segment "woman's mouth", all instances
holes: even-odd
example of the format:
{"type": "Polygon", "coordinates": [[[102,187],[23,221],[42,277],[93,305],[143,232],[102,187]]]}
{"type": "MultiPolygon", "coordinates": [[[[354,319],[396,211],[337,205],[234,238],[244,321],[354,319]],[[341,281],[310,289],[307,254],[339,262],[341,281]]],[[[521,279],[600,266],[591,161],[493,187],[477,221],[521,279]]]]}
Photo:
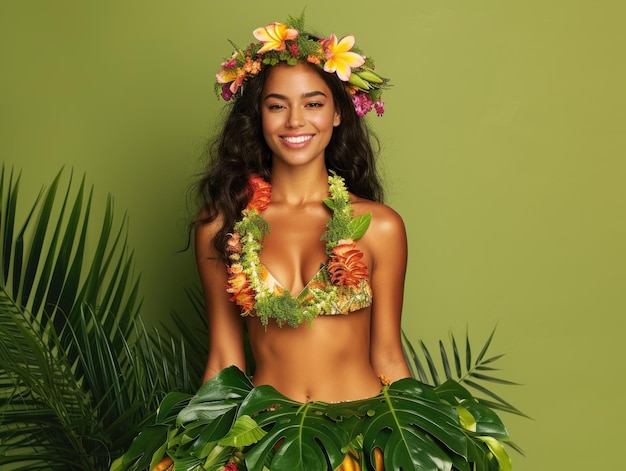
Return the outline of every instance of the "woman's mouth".
{"type": "Polygon", "coordinates": [[[312,139],[314,135],[301,135],[299,136],[282,136],[281,139],[288,143],[293,144],[301,144],[306,142],[312,139]]]}

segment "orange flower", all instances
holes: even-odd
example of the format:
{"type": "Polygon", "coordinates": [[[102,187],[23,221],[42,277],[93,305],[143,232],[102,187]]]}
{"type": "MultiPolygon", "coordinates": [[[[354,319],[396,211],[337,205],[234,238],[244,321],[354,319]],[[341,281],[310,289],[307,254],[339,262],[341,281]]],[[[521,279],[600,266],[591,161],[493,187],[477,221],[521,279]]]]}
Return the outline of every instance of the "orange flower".
{"type": "Polygon", "coordinates": [[[342,286],[358,286],[361,280],[366,280],[370,278],[366,264],[362,260],[363,254],[360,250],[356,248],[356,243],[351,239],[341,239],[338,243],[332,250],[328,269],[331,274],[331,279],[332,283],[342,286]]]}
{"type": "Polygon", "coordinates": [[[252,196],[245,209],[256,209],[259,213],[265,210],[269,204],[271,199],[271,185],[260,177],[256,176],[251,178],[249,184],[251,188],[252,196]]]}
{"type": "Polygon", "coordinates": [[[254,292],[245,273],[243,273],[243,267],[239,264],[232,264],[227,270],[229,274],[228,283],[226,287],[226,291],[232,294],[230,301],[234,302],[241,307],[243,313],[247,313],[253,310],[255,301],[254,298],[254,292]]]}
{"type": "Polygon", "coordinates": [[[391,383],[390,379],[387,378],[384,374],[380,374],[379,377],[379,379],[382,385],[387,386],[389,386],[391,383]]]}
{"type": "Polygon", "coordinates": [[[236,263],[226,269],[230,275],[228,281],[230,286],[227,291],[233,293],[240,291],[245,288],[248,282],[245,272],[244,274],[242,264],[236,263]]]}
{"type": "Polygon", "coordinates": [[[156,466],[151,470],[154,471],[169,471],[174,468],[173,467],[174,463],[172,459],[170,457],[166,456],[158,462],[156,466]]]}
{"type": "Polygon", "coordinates": [[[258,74],[260,71],[262,67],[260,58],[253,61],[250,57],[246,57],[246,61],[243,67],[243,70],[247,73],[254,75],[258,74]]]}
{"type": "Polygon", "coordinates": [[[318,56],[310,54],[310,55],[307,56],[307,62],[318,65],[319,64],[321,63],[321,58],[318,56]]]}

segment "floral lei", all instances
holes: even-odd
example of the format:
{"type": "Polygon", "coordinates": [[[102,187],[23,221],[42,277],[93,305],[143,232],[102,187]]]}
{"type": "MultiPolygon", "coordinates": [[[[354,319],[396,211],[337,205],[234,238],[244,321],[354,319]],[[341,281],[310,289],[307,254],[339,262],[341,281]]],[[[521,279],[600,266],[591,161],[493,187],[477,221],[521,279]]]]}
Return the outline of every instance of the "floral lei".
{"type": "Polygon", "coordinates": [[[363,116],[374,108],[380,117],[384,112],[384,105],[381,99],[382,89],[388,88],[388,79],[383,78],[374,71],[374,63],[372,59],[361,54],[354,44],[356,39],[351,35],[345,36],[339,40],[334,33],[328,38],[316,39],[305,33],[304,14],[297,18],[289,17],[287,23],[274,23],[254,30],[253,34],[259,42],[250,44],[245,50],[230,42],[236,48],[231,57],[222,63],[221,68],[216,75],[217,82],[215,86],[216,93],[227,101],[240,96],[242,86],[249,77],[257,75],[265,65],[272,66],[280,62],[294,65],[300,62],[308,62],[317,65],[329,73],[335,73],[345,84],[348,91],[351,95],[357,114],[363,116]]]}
{"type": "Polygon", "coordinates": [[[326,241],[326,251],[329,257],[327,268],[331,282],[315,293],[307,303],[302,303],[287,290],[279,286],[270,289],[264,282],[268,275],[259,258],[264,237],[269,233],[269,225],[261,214],[269,205],[271,198],[271,185],[260,177],[253,177],[250,181],[252,196],[242,214],[242,219],[236,223],[227,243],[230,265],[227,269],[229,277],[226,290],[233,295],[229,299],[240,306],[243,315],[255,315],[260,318],[263,325],[267,325],[270,318],[274,318],[280,327],[285,323],[294,327],[305,321],[310,324],[316,316],[324,314],[335,314],[339,290],[347,288],[361,287],[368,284],[369,276],[367,267],[362,260],[363,254],[356,246],[355,241],[363,235],[369,226],[372,214],[366,214],[353,218],[353,211],[343,178],[334,174],[329,175],[329,197],[323,201],[332,211],[332,215],[326,224],[326,230],[320,239],[326,241]]]}

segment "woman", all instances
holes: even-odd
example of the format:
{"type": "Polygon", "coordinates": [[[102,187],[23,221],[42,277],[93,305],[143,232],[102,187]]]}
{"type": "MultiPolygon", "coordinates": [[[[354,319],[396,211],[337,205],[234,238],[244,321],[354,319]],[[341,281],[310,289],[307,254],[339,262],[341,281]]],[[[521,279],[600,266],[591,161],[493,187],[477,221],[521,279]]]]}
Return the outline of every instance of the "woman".
{"type": "MultiPolygon", "coordinates": [[[[410,376],[401,348],[400,319],[406,259],[406,239],[402,220],[393,210],[366,197],[376,195],[379,188],[371,150],[361,120],[356,116],[350,96],[341,83],[333,84],[334,91],[327,84],[340,80],[312,64],[301,62],[293,66],[280,63],[254,78],[259,82],[257,90],[245,89],[244,93],[254,93],[252,110],[234,110],[239,121],[243,112],[253,120],[258,112],[261,125],[254,128],[249,136],[239,137],[260,149],[261,165],[247,161],[238,172],[243,181],[262,174],[271,185],[271,200],[262,214],[271,231],[263,238],[259,257],[264,269],[263,277],[273,276],[282,290],[296,297],[329,259],[322,236],[332,212],[323,202],[329,196],[329,170],[363,188],[361,195],[349,194],[355,216],[371,216],[369,228],[356,244],[360,257],[345,275],[355,277],[354,269],[363,265],[362,277],[368,280],[374,294],[372,302],[348,314],[323,312],[311,319],[300,319],[294,327],[281,326],[270,312],[267,322],[261,322],[253,308],[246,313],[246,324],[256,364],[253,380],[254,385],[269,384],[288,397],[300,401],[341,401],[373,396],[380,391],[379,375],[384,374],[390,381],[410,376]],[[357,139],[364,150],[362,155],[355,155],[348,138],[357,139]],[[341,137],[334,135],[342,126],[352,126],[341,137]]],[[[202,215],[211,221],[198,226],[196,234],[197,261],[209,315],[210,346],[205,380],[231,364],[245,370],[241,316],[241,307],[233,303],[238,293],[227,293],[223,288],[228,282],[223,240],[218,231],[233,231],[233,226],[224,222],[219,199],[220,194],[230,195],[247,188],[229,184],[227,180],[236,170],[226,168],[222,161],[233,157],[219,153],[204,184],[210,207],[202,215]]],[[[222,148],[232,147],[229,136],[222,137],[222,148]]],[[[237,133],[237,127],[227,122],[229,132],[237,133]]]]}
{"type": "MultiPolygon", "coordinates": [[[[200,184],[201,210],[196,227],[195,246],[209,322],[209,354],[202,388],[177,417],[177,431],[168,431],[167,454],[159,466],[166,467],[176,460],[177,469],[269,469],[275,470],[358,469],[470,469],[468,463],[480,461],[477,469],[507,469],[504,455],[487,432],[476,434],[462,426],[464,414],[493,418],[459,388],[450,391],[446,399],[410,377],[401,346],[401,312],[407,256],[406,235],[401,217],[384,203],[364,114],[374,109],[382,115],[381,91],[388,82],[373,71],[373,62],[354,49],[354,37],[318,39],[305,33],[301,18],[290,18],[288,24],[275,23],[253,31],[258,42],[234,53],[217,74],[217,91],[231,104],[205,177],[200,184]],[[244,341],[245,328],[256,365],[248,381],[244,341]]],[[[492,435],[505,439],[505,429],[492,435]]],[[[165,446],[151,460],[164,456],[165,446]]]]}

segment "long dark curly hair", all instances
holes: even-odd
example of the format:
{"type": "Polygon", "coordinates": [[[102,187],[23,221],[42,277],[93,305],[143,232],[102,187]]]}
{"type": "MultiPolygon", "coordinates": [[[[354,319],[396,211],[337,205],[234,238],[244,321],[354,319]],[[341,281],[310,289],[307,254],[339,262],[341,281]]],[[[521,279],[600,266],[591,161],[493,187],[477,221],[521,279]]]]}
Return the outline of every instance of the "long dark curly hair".
{"type": "MultiPolygon", "coordinates": [[[[196,187],[198,204],[204,217],[197,219],[193,225],[210,223],[219,217],[223,223],[212,241],[215,251],[222,260],[227,261],[226,241],[250,196],[249,180],[252,175],[259,175],[270,182],[272,158],[271,152],[263,137],[261,118],[261,97],[265,82],[273,67],[266,66],[255,76],[246,81],[241,96],[229,103],[226,116],[218,135],[208,146],[208,165],[196,187]]],[[[334,128],[331,139],[325,151],[326,167],[345,179],[348,190],[360,197],[383,202],[383,191],[376,165],[375,158],[378,151],[378,140],[370,131],[365,120],[357,115],[351,97],[342,81],[334,74],[327,73],[317,66],[307,63],[324,81],[332,92],[334,103],[341,116],[340,124],[334,128]]]]}

